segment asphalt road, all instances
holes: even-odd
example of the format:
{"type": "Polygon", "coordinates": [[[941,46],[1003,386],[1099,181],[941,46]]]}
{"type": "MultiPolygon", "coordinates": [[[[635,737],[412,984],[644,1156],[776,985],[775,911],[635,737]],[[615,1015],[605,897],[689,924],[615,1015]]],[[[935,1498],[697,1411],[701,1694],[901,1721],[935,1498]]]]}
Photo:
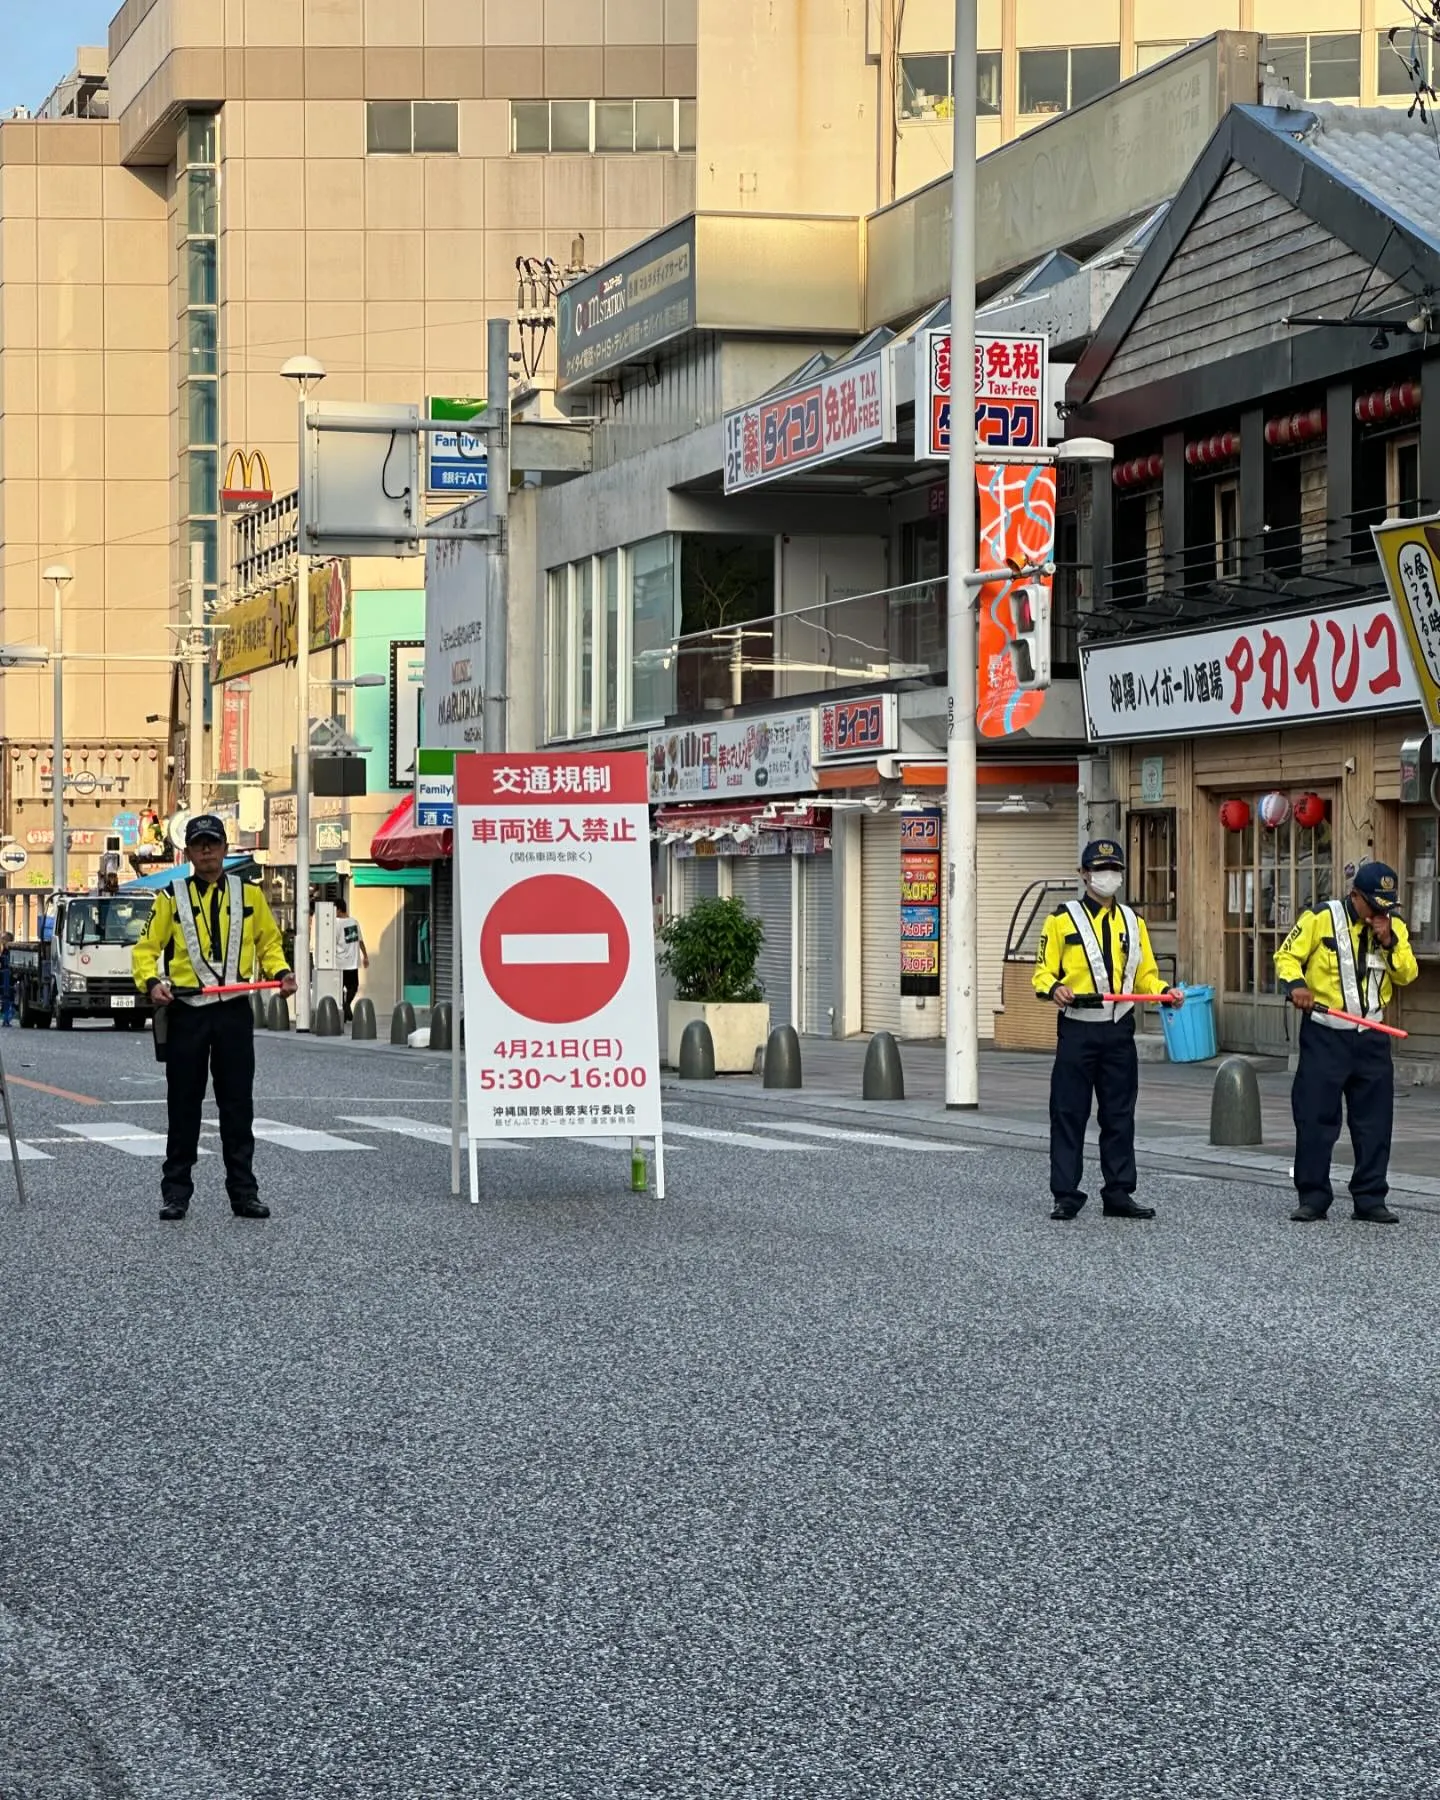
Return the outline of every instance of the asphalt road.
{"type": "Polygon", "coordinates": [[[1440,1217],[1407,1210],[1399,1229],[1290,1227],[1275,1189],[1157,1175],[1155,1224],[1051,1223],[1037,1154],[897,1141],[804,1110],[675,1103],[666,1202],[629,1193],[626,1151],[583,1145],[492,1154],[480,1208],[448,1197],[444,1060],[263,1039],[258,1109],[274,1126],[257,1159],[272,1222],[232,1220],[212,1157],[184,1226],[156,1220],[161,1088],[147,1037],[3,1033],[27,1160],[28,1210],[0,1169],[0,1800],[671,1800],[690,1795],[755,1800],[1105,1800],[1439,1795],[1434,1314],[1440,1217]]]}

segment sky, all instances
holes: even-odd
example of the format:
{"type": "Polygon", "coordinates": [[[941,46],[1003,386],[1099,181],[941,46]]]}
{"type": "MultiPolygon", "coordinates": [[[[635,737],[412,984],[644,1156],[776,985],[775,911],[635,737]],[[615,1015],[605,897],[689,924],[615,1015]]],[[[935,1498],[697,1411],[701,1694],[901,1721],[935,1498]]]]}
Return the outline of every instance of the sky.
{"type": "Polygon", "coordinates": [[[120,0],[0,0],[0,115],[21,104],[34,109],[74,66],[74,52],[80,44],[106,44],[110,18],[119,8],[120,0]]]}

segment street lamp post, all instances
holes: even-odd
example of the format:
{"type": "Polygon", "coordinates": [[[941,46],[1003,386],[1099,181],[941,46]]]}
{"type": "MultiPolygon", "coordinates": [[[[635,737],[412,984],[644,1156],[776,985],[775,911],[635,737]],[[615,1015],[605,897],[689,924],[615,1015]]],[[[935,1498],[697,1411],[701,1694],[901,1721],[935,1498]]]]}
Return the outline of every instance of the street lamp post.
{"type": "MultiPolygon", "coordinates": [[[[297,516],[296,591],[297,679],[296,842],[296,914],[294,950],[297,1032],[308,1032],[311,1023],[310,956],[310,773],[309,662],[311,625],[309,600],[310,560],[305,533],[307,523],[301,511],[297,516]]],[[[297,486],[303,491],[303,471],[306,454],[306,414],[310,389],[326,377],[324,366],[314,357],[302,355],[289,359],[280,370],[282,377],[295,383],[297,389],[298,437],[297,486]]]]}
{"type": "Polygon", "coordinates": [[[73,578],[71,569],[63,563],[54,563],[44,569],[42,577],[53,585],[53,648],[51,653],[53,709],[52,784],[53,822],[53,882],[57,893],[65,893],[68,878],[67,847],[64,818],[63,636],[62,592],[73,578]]]}
{"type": "Polygon", "coordinates": [[[947,608],[948,715],[946,773],[947,918],[945,1099],[948,1109],[974,1109],[979,1105],[978,1017],[977,784],[977,623],[967,577],[975,568],[975,462],[973,376],[975,332],[975,148],[977,96],[977,0],[956,0],[951,242],[951,407],[947,608]]]}

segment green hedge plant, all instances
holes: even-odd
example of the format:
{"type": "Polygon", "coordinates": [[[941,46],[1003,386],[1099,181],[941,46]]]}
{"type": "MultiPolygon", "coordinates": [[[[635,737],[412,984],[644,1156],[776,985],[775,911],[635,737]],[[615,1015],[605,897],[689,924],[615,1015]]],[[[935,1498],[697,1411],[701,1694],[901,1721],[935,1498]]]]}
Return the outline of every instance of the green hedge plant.
{"type": "Polygon", "coordinates": [[[750,1004],[763,1000],[763,986],[755,974],[764,936],[763,928],[738,899],[707,899],[696,903],[686,915],[669,919],[662,928],[659,967],[675,980],[677,1000],[708,1004],[750,1004]]]}

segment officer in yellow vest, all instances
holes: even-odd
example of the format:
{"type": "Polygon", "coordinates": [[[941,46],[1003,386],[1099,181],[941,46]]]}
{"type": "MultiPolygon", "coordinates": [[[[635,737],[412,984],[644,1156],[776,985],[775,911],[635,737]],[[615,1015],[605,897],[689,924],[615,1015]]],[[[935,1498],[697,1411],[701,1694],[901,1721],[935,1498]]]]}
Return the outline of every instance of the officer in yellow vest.
{"type": "Polygon", "coordinates": [[[1290,1216],[1295,1223],[1323,1221],[1332,1202],[1331,1157],[1346,1110],[1355,1157],[1350,1186],[1355,1220],[1386,1224],[1399,1222],[1386,1203],[1394,1105],[1394,1076],[1389,1037],[1332,1016],[1337,1011],[1380,1022],[1396,988],[1414,982],[1419,972],[1405,925],[1396,914],[1400,888],[1393,868],[1371,861],[1357,868],[1349,897],[1303,913],[1273,958],[1278,984],[1301,1014],[1298,1063],[1292,1087],[1292,1112],[1296,1129],[1294,1175],[1298,1204],[1290,1216]]]}
{"type": "Polygon", "coordinates": [[[194,875],[180,875],[157,897],[150,923],[131,955],[135,982],[157,1009],[157,1029],[165,1012],[168,1136],[162,1176],[160,1219],[184,1220],[192,1195],[204,1096],[212,1075],[231,1209],[238,1217],[264,1219],[271,1215],[259,1198],[253,1170],[253,1090],[255,1067],[253,1020],[249,995],[207,999],[201,990],[259,979],[279,979],[286,994],[295,992],[278,928],[260,888],[224,871],[226,840],[224,822],[209,814],[191,819],[185,835],[194,875]]]}
{"type": "Polygon", "coordinates": [[[1160,976],[1143,918],[1118,899],[1125,882],[1123,851],[1117,842],[1099,839],[1086,845],[1080,863],[1086,891],[1045,920],[1032,981],[1036,995],[1060,1008],[1050,1099],[1050,1154],[1054,1220],[1072,1220],[1086,1203],[1082,1181],[1085,1135],[1093,1101],[1099,1116],[1103,1213],[1130,1219],[1153,1219],[1155,1209],[1134,1203],[1137,1178],[1134,1143],[1138,1074],[1133,1003],[1105,1003],[1104,993],[1163,994],[1168,1004],[1181,1005],[1184,993],[1167,987],[1160,976]]]}

